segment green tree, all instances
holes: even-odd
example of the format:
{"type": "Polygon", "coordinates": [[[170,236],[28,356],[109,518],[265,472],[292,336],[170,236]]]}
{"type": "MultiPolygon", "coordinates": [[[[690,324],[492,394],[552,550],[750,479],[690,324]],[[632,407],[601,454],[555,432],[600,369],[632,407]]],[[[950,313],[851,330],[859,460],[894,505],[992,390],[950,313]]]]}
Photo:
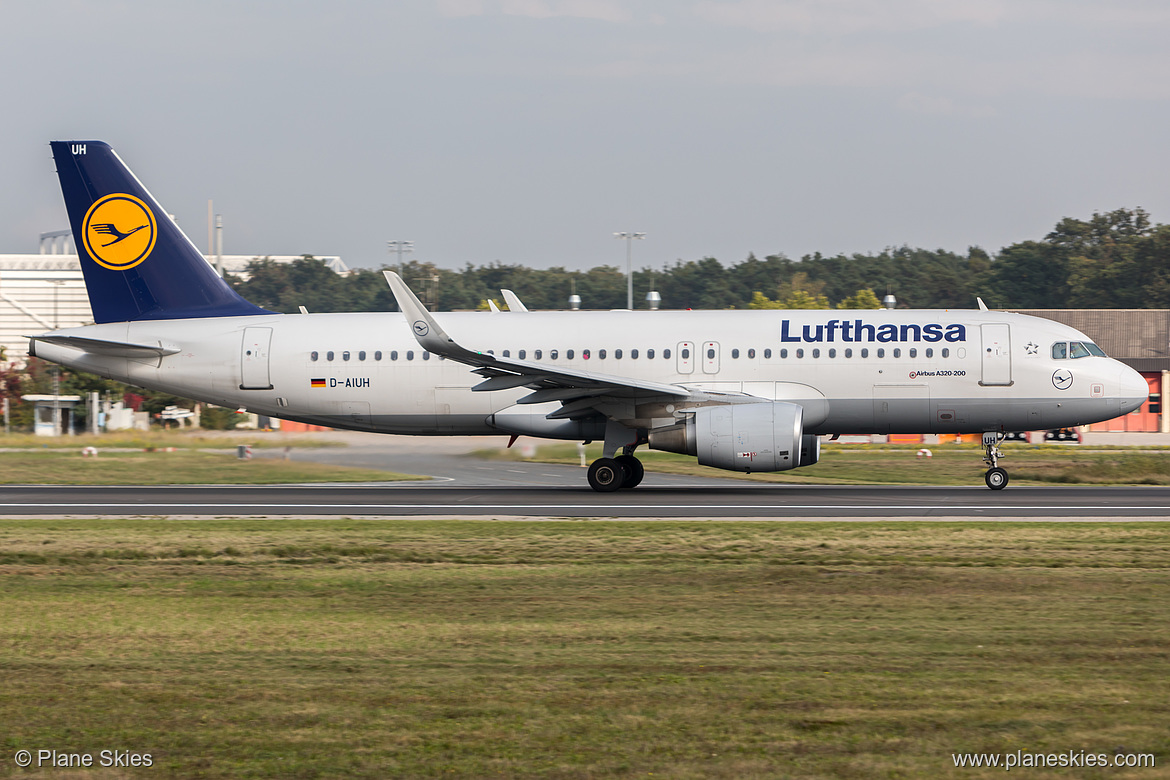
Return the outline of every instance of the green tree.
{"type": "Polygon", "coordinates": [[[881,309],[881,303],[877,296],[872,289],[864,288],[859,290],[852,296],[846,298],[839,302],[836,307],[838,309],[881,309]]]}

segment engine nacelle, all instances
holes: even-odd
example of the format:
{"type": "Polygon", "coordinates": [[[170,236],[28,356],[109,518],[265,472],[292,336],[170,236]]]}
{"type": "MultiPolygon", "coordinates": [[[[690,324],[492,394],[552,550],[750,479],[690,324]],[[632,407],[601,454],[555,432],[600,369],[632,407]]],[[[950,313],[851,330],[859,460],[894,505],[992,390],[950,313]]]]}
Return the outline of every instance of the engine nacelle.
{"type": "Polygon", "coordinates": [[[819,454],[819,441],[813,436],[802,436],[803,410],[800,405],[782,402],[725,404],[699,408],[681,424],[648,432],[649,448],[697,456],[699,464],[735,471],[781,471],[809,464],[803,460],[802,449],[815,461],[819,454]]]}

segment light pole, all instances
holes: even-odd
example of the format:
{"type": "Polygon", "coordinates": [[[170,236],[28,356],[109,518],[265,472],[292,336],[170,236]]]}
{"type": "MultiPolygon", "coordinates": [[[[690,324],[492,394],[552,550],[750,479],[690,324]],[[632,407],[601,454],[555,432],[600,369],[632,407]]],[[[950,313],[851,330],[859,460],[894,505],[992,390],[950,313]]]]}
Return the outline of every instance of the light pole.
{"type": "Polygon", "coordinates": [[[402,257],[403,253],[413,253],[414,248],[412,241],[394,240],[387,242],[388,248],[391,253],[397,253],[398,266],[401,268],[402,262],[402,257]]]}
{"type": "Polygon", "coordinates": [[[625,239],[627,243],[627,309],[633,310],[632,273],[632,239],[644,239],[646,234],[641,232],[618,232],[614,234],[614,238],[625,239]]]}

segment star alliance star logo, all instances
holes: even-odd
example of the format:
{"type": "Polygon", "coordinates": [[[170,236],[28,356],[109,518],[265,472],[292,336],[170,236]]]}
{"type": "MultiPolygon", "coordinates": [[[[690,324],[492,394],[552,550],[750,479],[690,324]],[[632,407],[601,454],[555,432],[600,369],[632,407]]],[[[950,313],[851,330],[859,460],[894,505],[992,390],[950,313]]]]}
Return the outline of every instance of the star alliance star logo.
{"type": "Polygon", "coordinates": [[[1034,355],[1038,354],[1038,345],[1030,341],[1025,347],[1026,353],[1029,355],[1034,355]]]}

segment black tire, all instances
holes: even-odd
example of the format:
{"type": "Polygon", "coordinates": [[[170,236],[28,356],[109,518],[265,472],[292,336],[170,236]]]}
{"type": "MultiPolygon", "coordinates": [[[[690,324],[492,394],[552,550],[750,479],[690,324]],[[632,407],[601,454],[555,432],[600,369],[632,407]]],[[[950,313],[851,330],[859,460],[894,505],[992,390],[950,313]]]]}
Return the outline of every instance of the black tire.
{"type": "Polygon", "coordinates": [[[613,459],[626,470],[627,474],[622,486],[623,489],[635,488],[643,479],[645,471],[639,459],[631,455],[622,455],[613,459]]]}
{"type": "Polygon", "coordinates": [[[592,463],[588,470],[588,482],[593,489],[598,492],[613,492],[619,490],[625,482],[627,473],[626,469],[614,459],[606,458],[600,458],[592,463]]]}
{"type": "Polygon", "coordinates": [[[993,490],[1001,490],[1006,487],[1009,481],[1008,473],[1002,468],[996,467],[988,470],[985,474],[985,481],[988,487],[993,490]]]}

